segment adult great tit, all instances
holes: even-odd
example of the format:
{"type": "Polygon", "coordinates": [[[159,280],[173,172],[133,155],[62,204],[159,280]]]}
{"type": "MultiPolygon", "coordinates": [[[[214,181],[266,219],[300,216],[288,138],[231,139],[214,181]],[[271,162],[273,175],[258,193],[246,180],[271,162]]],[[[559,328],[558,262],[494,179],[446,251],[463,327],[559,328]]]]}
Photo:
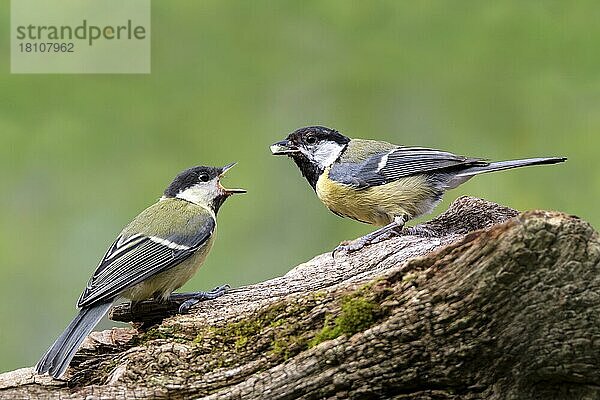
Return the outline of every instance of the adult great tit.
{"type": "MultiPolygon", "coordinates": [[[[467,157],[429,148],[400,146],[380,141],[348,138],[335,130],[321,126],[308,126],[290,133],[285,140],[273,144],[270,149],[273,155],[285,155],[291,157],[320,199],[333,213],[362,222],[383,227],[353,242],[341,244],[334,250],[356,251],[382,235],[401,231],[407,221],[428,213],[440,202],[445,191],[456,187],[478,174],[532,165],[551,164],[566,161],[565,157],[551,157],[492,162],[479,158],[467,157]]],[[[408,233],[420,233],[414,226],[408,233]]]]}
{"type": "MultiPolygon", "coordinates": [[[[220,207],[229,196],[246,191],[242,189],[227,189],[220,185],[220,177],[236,163],[232,163],[221,168],[201,166],[190,168],[178,174],[164,192],[160,200],[143,211],[125,227],[103,257],[78,300],[79,313],[45,353],[35,367],[37,374],[48,373],[56,378],[62,376],[81,343],[110,308],[115,300],[122,297],[135,302],[150,298],[167,300],[172,293],[191,278],[204,261],[213,243],[216,226],[216,215],[220,207]]],[[[224,285],[209,292],[198,292],[180,306],[180,312],[184,312],[200,300],[215,298],[225,293],[228,286],[224,285]]]]}

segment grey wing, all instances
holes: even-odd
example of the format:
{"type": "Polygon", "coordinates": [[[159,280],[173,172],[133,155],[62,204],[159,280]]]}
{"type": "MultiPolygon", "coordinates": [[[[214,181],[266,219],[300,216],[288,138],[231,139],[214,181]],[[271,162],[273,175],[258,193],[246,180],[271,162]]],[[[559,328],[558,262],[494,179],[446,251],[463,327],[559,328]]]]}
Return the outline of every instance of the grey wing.
{"type": "Polygon", "coordinates": [[[441,172],[470,167],[476,165],[487,165],[488,163],[479,158],[470,158],[439,150],[419,147],[398,147],[388,151],[375,154],[362,163],[353,165],[347,164],[339,164],[334,166],[330,173],[331,179],[360,188],[380,185],[409,176],[433,172],[441,172]]]}
{"type": "Polygon", "coordinates": [[[77,305],[79,307],[84,307],[108,300],[112,300],[125,290],[180,263],[189,257],[209,239],[216,226],[214,219],[209,217],[204,219],[194,234],[184,235],[171,235],[164,238],[160,238],[138,234],[127,237],[119,236],[106,253],[79,299],[77,305]]]}

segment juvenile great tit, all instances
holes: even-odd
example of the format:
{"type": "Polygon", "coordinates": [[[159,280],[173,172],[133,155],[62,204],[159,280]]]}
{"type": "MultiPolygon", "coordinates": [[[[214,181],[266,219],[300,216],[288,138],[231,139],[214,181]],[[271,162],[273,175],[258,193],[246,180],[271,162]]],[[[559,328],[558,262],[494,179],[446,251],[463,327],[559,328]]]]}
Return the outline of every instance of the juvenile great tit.
{"type": "MultiPolygon", "coordinates": [[[[45,353],[35,367],[37,374],[47,373],[56,378],[62,376],[81,343],[110,308],[116,298],[127,298],[134,302],[150,298],[166,300],[176,290],[191,278],[204,261],[213,243],[216,226],[216,215],[220,207],[229,196],[246,191],[242,189],[227,189],[220,185],[220,177],[236,163],[220,167],[197,166],[186,170],[175,177],[158,202],[143,211],[125,227],[103,257],[77,302],[79,313],[45,353]]],[[[225,285],[208,292],[198,292],[180,306],[180,312],[185,312],[194,304],[201,300],[217,298],[229,288],[225,285]]]]}
{"type": "MultiPolygon", "coordinates": [[[[321,126],[311,126],[299,129],[289,134],[285,140],[273,144],[270,148],[273,155],[284,155],[292,158],[321,201],[335,214],[369,224],[383,227],[353,242],[340,244],[335,250],[356,251],[382,235],[401,231],[407,221],[431,212],[440,201],[446,190],[454,188],[478,174],[532,165],[551,164],[566,161],[565,157],[551,157],[492,162],[479,158],[467,157],[429,148],[400,146],[381,141],[354,139],[345,136],[333,129],[321,126]]],[[[420,233],[414,226],[408,233],[420,233]]]]}

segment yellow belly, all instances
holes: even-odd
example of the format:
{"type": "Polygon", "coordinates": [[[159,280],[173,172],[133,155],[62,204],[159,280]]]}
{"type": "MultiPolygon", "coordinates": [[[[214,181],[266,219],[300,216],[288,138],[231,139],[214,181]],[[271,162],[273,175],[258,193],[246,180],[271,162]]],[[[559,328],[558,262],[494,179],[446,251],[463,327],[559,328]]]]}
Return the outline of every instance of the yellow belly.
{"type": "Polygon", "coordinates": [[[147,299],[157,294],[165,300],[169,297],[171,293],[182,286],[195,274],[206,258],[210,250],[214,238],[214,234],[206,244],[190,257],[181,263],[164,272],[158,274],[124,291],[121,296],[131,300],[138,301],[147,299]]]}
{"type": "Polygon", "coordinates": [[[391,223],[396,216],[406,216],[409,220],[431,211],[437,202],[434,191],[426,183],[425,177],[421,175],[407,177],[386,184],[359,190],[329,179],[329,167],[319,178],[316,185],[316,192],[321,201],[331,210],[336,213],[359,221],[374,225],[381,226],[391,223]]]}

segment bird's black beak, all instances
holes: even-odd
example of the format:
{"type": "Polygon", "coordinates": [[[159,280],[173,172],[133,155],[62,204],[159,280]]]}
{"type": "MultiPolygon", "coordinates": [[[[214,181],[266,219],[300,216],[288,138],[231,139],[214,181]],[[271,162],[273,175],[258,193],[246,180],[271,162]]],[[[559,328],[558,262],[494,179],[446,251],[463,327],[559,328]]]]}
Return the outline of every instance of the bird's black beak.
{"type": "Polygon", "coordinates": [[[287,140],[282,140],[284,141],[277,142],[270,146],[270,149],[273,155],[290,155],[295,153],[299,153],[300,151],[298,148],[287,140]]]}
{"type": "MultiPolygon", "coordinates": [[[[246,193],[247,191],[245,189],[237,188],[232,188],[230,189],[222,187],[219,182],[219,185],[221,189],[227,196],[231,195],[236,194],[246,193]]],[[[230,169],[237,164],[236,163],[236,162],[225,165],[224,167],[220,168],[219,177],[220,178],[230,169]]]]}

